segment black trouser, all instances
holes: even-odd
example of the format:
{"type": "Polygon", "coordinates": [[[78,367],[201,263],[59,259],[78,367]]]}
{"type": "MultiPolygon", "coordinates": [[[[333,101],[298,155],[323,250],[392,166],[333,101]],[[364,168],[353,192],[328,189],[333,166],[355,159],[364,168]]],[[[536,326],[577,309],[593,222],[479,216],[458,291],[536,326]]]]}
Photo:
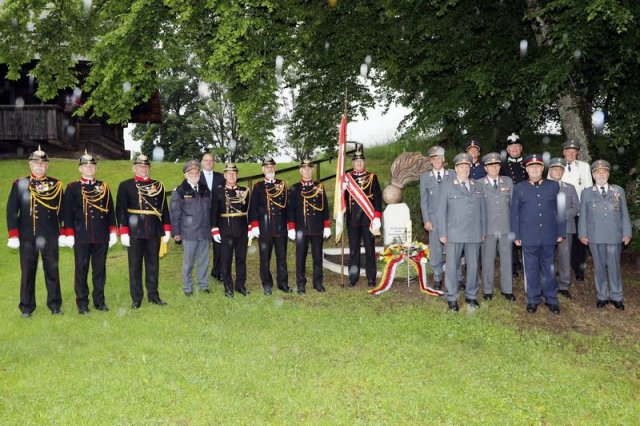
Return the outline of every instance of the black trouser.
{"type": "Polygon", "coordinates": [[[246,262],[248,239],[246,234],[240,237],[226,236],[222,236],[221,249],[221,270],[222,278],[226,292],[233,292],[234,286],[234,282],[231,273],[233,256],[235,251],[235,275],[236,273],[235,288],[237,292],[247,288],[245,287],[246,279],[246,262]]]}
{"type": "MultiPolygon", "coordinates": [[[[584,279],[584,277],[586,266],[585,264],[586,260],[586,255],[587,247],[579,241],[578,234],[574,232],[573,237],[571,252],[571,267],[575,274],[575,277],[578,278],[584,279]]],[[[576,225],[576,229],[578,229],[578,224],[579,216],[576,216],[575,219],[576,225]]]]}
{"type": "Polygon", "coordinates": [[[354,226],[348,227],[349,247],[349,281],[353,286],[358,282],[360,275],[360,241],[362,239],[365,250],[365,257],[366,263],[365,267],[367,280],[368,284],[375,284],[376,278],[375,238],[367,226],[354,226]]]}
{"type": "Polygon", "coordinates": [[[309,245],[311,245],[312,260],[313,268],[313,286],[317,289],[321,287],[323,282],[322,254],[323,246],[323,235],[305,235],[299,230],[296,237],[296,283],[299,290],[304,290],[307,281],[306,276],[306,261],[309,245]]]}
{"type": "Polygon", "coordinates": [[[106,277],[106,262],[108,247],[108,242],[100,243],[78,243],[74,244],[75,272],[74,287],[76,295],[76,301],[78,308],[84,308],[88,307],[89,299],[88,276],[89,264],[91,262],[93,290],[92,297],[94,306],[100,306],[105,303],[104,292],[106,277]]]}
{"type": "Polygon", "coordinates": [[[144,260],[145,280],[145,284],[147,291],[147,297],[149,301],[155,300],[159,300],[158,286],[159,264],[159,257],[160,237],[148,239],[131,238],[128,250],[129,273],[130,283],[130,293],[134,303],[140,303],[144,295],[142,284],[142,266],[144,260]]]}
{"type": "Polygon", "coordinates": [[[288,288],[288,276],[286,255],[287,253],[287,236],[264,236],[261,234],[259,238],[260,268],[260,275],[263,287],[273,287],[273,278],[270,269],[270,263],[273,249],[275,246],[276,260],[276,270],[277,284],[280,289],[288,288]]]}
{"type": "Polygon", "coordinates": [[[212,241],[213,253],[213,264],[211,272],[211,276],[217,279],[220,279],[222,274],[221,269],[221,244],[214,241],[212,241]]]}
{"type": "Polygon", "coordinates": [[[41,254],[43,264],[45,283],[47,291],[47,305],[50,310],[59,309],[62,303],[58,265],[59,259],[59,254],[58,241],[56,237],[45,240],[44,237],[40,237],[36,240],[20,239],[20,260],[21,276],[20,299],[19,308],[22,313],[31,313],[36,309],[35,286],[38,258],[41,254]]]}
{"type": "Polygon", "coordinates": [[[522,251],[521,247],[519,247],[514,243],[512,243],[512,274],[520,273],[520,272],[522,268],[522,251]]]}

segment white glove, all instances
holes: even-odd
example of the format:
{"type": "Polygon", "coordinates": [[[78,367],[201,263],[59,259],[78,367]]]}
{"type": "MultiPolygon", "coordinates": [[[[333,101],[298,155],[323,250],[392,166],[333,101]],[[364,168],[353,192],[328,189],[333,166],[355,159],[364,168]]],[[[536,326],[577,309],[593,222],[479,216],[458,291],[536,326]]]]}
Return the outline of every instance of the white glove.
{"type": "Polygon", "coordinates": [[[108,247],[110,248],[114,246],[116,244],[117,240],[117,234],[114,232],[110,233],[110,234],[108,247]]]}
{"type": "Polygon", "coordinates": [[[18,249],[20,246],[20,242],[18,237],[13,237],[8,239],[7,246],[12,249],[18,249]]]}
{"type": "Polygon", "coordinates": [[[323,238],[326,239],[330,238],[331,236],[331,229],[329,227],[325,227],[323,231],[323,238]]]}
{"type": "Polygon", "coordinates": [[[122,246],[126,247],[130,247],[130,238],[129,234],[121,234],[120,239],[122,246]]]}
{"type": "Polygon", "coordinates": [[[372,229],[375,230],[379,230],[381,227],[381,222],[380,218],[376,217],[372,220],[371,225],[372,229]]]}
{"type": "Polygon", "coordinates": [[[254,226],[256,227],[252,227],[251,232],[252,236],[255,238],[259,238],[260,234],[260,231],[259,226],[254,226]]]}
{"type": "Polygon", "coordinates": [[[294,229],[290,229],[289,231],[288,229],[288,238],[293,241],[295,241],[296,237],[296,231],[294,229]]]}
{"type": "Polygon", "coordinates": [[[212,236],[214,237],[213,238],[216,243],[221,243],[221,236],[220,234],[216,234],[212,236]]]}
{"type": "Polygon", "coordinates": [[[62,235],[61,234],[58,238],[58,241],[59,247],[65,247],[67,246],[66,241],[66,236],[62,235]]]}
{"type": "Polygon", "coordinates": [[[75,237],[73,236],[66,236],[65,243],[66,246],[71,248],[74,247],[75,243],[75,237]]]}
{"type": "Polygon", "coordinates": [[[165,235],[162,237],[162,241],[166,244],[169,243],[171,236],[171,232],[169,231],[165,231],[165,235]]]}

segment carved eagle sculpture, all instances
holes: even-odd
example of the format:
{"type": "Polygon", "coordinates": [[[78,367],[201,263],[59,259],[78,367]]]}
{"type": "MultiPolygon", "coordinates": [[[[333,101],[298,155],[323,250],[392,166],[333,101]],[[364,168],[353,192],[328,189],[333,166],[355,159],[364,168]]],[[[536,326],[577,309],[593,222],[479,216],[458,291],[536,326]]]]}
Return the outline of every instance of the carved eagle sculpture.
{"type": "Polygon", "coordinates": [[[402,189],[407,183],[415,181],[419,179],[422,173],[431,169],[429,158],[424,156],[418,152],[406,152],[397,157],[391,166],[391,184],[384,189],[383,196],[384,201],[388,204],[395,204],[401,202],[403,197],[402,193],[402,189]]]}

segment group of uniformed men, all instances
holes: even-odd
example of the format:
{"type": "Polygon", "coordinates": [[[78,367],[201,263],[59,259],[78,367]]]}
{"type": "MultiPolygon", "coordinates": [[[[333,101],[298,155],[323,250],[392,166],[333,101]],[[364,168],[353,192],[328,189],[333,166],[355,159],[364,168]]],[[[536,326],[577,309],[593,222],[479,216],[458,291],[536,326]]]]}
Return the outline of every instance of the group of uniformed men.
{"type": "MultiPolygon", "coordinates": [[[[21,284],[19,308],[23,317],[31,316],[36,307],[35,284],[38,256],[42,256],[47,292],[47,305],[53,314],[61,314],[62,303],[58,265],[59,247],[73,247],[75,259],[74,287],[79,314],[89,314],[89,291],[87,279],[90,264],[92,269],[94,309],[108,311],[104,295],[107,250],[116,243],[119,233],[121,245],[127,247],[132,308],[139,309],[144,295],[143,275],[149,303],[166,305],[158,292],[159,258],[173,234],[174,242],[183,246],[182,278],[184,295],[191,296],[194,290],[193,271],[195,263],[198,290],[208,293],[209,246],[212,239],[214,264],[210,275],[224,283],[224,296],[233,297],[235,292],[246,296],[246,259],[248,243],[254,238],[259,240],[260,275],[265,295],[272,295],[273,278],[269,267],[274,247],[276,254],[276,284],[281,291],[290,293],[286,255],[288,238],[296,243],[296,285],[298,294],[305,294],[307,280],[305,269],[307,253],[310,245],[313,262],[313,288],[324,293],[322,261],[323,240],[331,236],[328,202],[324,185],[313,179],[313,162],[307,158],[300,163],[301,180],[288,188],[283,181],[275,177],[276,163],[272,158],[265,158],[262,164],[264,179],[254,185],[253,192],[237,184],[238,167],[231,163],[225,165],[223,174],[213,171],[215,162],[211,154],[205,154],[200,161],[190,160],[183,166],[184,180],[173,192],[168,207],[164,185],[148,176],[151,164],[148,157],[141,154],[133,157],[133,177],[119,184],[115,206],[108,183],[96,179],[97,163],[95,156],[86,153],[79,160],[80,180],[70,183],[63,193],[61,181],[48,175],[49,157],[40,148],[29,156],[30,175],[13,182],[7,206],[8,247],[20,250],[21,284]],[[235,256],[235,281],[231,272],[235,256]]],[[[357,151],[353,156],[352,177],[374,208],[374,217],[370,219],[359,204],[347,193],[347,221],[352,252],[360,252],[360,239],[364,239],[367,283],[374,287],[376,274],[374,239],[369,230],[379,230],[382,198],[377,176],[364,169],[364,153],[357,151]]],[[[351,256],[349,272],[350,286],[356,286],[360,274],[360,256],[351,256]]]]}
{"type": "Polygon", "coordinates": [[[624,310],[620,265],[620,248],[630,242],[632,232],[624,189],[608,182],[611,166],[606,160],[597,160],[590,165],[576,159],[580,146],[572,140],[563,144],[563,157],[549,160],[547,179],[543,178],[545,163],[540,153],[529,155],[523,159],[519,136],[513,134],[507,138],[506,159],[496,152],[487,153],[480,162],[480,145],[474,140],[468,144],[466,153],[460,153],[453,158],[455,170],[444,168],[444,148],[433,146],[428,153],[432,169],[420,177],[421,208],[424,227],[429,233],[430,263],[434,276],[434,288],[441,289],[444,273],[449,310],[458,311],[458,290],[463,288],[465,301],[471,309],[479,307],[478,294],[481,280],[484,288],[483,299],[492,300],[495,262],[499,256],[501,293],[507,300],[514,301],[512,280],[520,271],[520,248],[524,262],[524,278],[528,313],[534,313],[543,301],[552,313],[560,314],[559,293],[570,300],[570,270],[572,266],[578,281],[584,281],[586,246],[591,250],[597,294],[596,306],[600,309],[610,303],[617,309],[624,310]],[[460,275],[463,256],[466,264],[466,281],[460,275]],[[557,257],[558,277],[554,266],[557,257]]]}

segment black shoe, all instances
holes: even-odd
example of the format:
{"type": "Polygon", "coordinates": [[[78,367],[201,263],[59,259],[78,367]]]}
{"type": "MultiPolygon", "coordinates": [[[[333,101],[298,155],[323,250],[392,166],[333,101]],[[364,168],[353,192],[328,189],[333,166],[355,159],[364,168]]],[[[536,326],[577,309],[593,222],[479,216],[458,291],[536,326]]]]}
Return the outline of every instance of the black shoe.
{"type": "Polygon", "coordinates": [[[546,303],[546,305],[551,313],[556,314],[556,315],[560,313],[560,307],[558,304],[554,304],[546,303]]]}
{"type": "Polygon", "coordinates": [[[568,299],[572,299],[572,296],[569,290],[558,290],[558,294],[562,295],[563,296],[568,299]]]}
{"type": "Polygon", "coordinates": [[[476,299],[465,299],[465,302],[470,306],[468,307],[473,308],[475,309],[481,307],[476,299]]]}
{"type": "Polygon", "coordinates": [[[357,282],[349,282],[349,286],[351,287],[355,287],[357,284],[357,282]]]}
{"type": "Polygon", "coordinates": [[[167,303],[158,297],[159,298],[150,299],[149,302],[156,305],[163,306],[167,305],[167,303]]]}
{"type": "Polygon", "coordinates": [[[225,289],[224,296],[228,298],[233,298],[234,296],[234,292],[231,290],[229,290],[225,289]]]}
{"type": "Polygon", "coordinates": [[[625,308],[623,302],[624,301],[611,301],[615,308],[619,310],[625,310],[625,308]]]}
{"type": "Polygon", "coordinates": [[[201,290],[203,293],[210,294],[211,292],[209,288],[208,288],[201,290]]]}
{"type": "Polygon", "coordinates": [[[278,286],[279,290],[280,290],[286,293],[291,293],[292,291],[292,289],[287,285],[285,286],[278,286]]]}
{"type": "Polygon", "coordinates": [[[515,295],[511,293],[507,293],[501,292],[501,293],[505,298],[506,300],[511,301],[515,301],[516,299],[515,295]]]}
{"type": "Polygon", "coordinates": [[[263,294],[267,296],[272,295],[272,287],[270,286],[266,286],[264,287],[263,288],[263,294]]]}
{"type": "Polygon", "coordinates": [[[317,286],[314,286],[314,287],[317,291],[321,293],[326,291],[323,285],[321,284],[317,286]]]}
{"type": "Polygon", "coordinates": [[[101,304],[95,305],[94,306],[94,307],[96,310],[105,312],[109,311],[109,310],[108,306],[104,303],[101,304]]]}
{"type": "Polygon", "coordinates": [[[457,312],[459,311],[459,307],[457,302],[453,301],[455,302],[448,302],[448,310],[450,311],[457,312]]]}
{"type": "Polygon", "coordinates": [[[492,294],[484,294],[483,297],[484,300],[492,300],[493,296],[492,294]]]}
{"type": "Polygon", "coordinates": [[[61,309],[59,308],[54,308],[50,310],[53,315],[62,315],[63,313],[61,309]]]}
{"type": "Polygon", "coordinates": [[[576,281],[578,281],[583,282],[585,278],[583,277],[585,276],[577,276],[575,277],[576,281]]]}
{"type": "Polygon", "coordinates": [[[441,290],[442,288],[442,281],[440,280],[438,281],[434,281],[433,289],[434,288],[436,290],[441,290]]]}
{"type": "Polygon", "coordinates": [[[459,282],[459,289],[461,290],[465,290],[466,288],[466,286],[464,282],[459,282]]]}
{"type": "Polygon", "coordinates": [[[244,296],[248,296],[246,295],[250,294],[248,290],[247,292],[247,289],[243,287],[243,288],[236,289],[236,293],[237,292],[243,295],[244,296]]]}
{"type": "Polygon", "coordinates": [[[301,295],[304,294],[305,294],[305,288],[303,287],[298,287],[297,289],[297,293],[301,295]]]}
{"type": "Polygon", "coordinates": [[[135,309],[139,309],[141,306],[141,302],[139,301],[137,302],[132,302],[131,308],[135,310],[135,309]]]}
{"type": "Polygon", "coordinates": [[[82,315],[86,315],[90,312],[88,307],[80,307],[79,310],[79,314],[82,315]]]}
{"type": "Polygon", "coordinates": [[[539,305],[533,304],[527,304],[527,308],[526,309],[528,313],[535,313],[537,310],[537,306],[539,305]]]}
{"type": "Polygon", "coordinates": [[[368,287],[370,288],[374,288],[376,287],[376,283],[374,282],[368,282],[368,287]]]}
{"type": "Polygon", "coordinates": [[[184,294],[185,296],[190,297],[191,297],[193,293],[191,292],[186,292],[185,290],[184,294]]]}
{"type": "Polygon", "coordinates": [[[610,302],[607,300],[602,300],[598,299],[596,303],[596,307],[599,308],[603,308],[610,302]]]}
{"type": "Polygon", "coordinates": [[[22,312],[21,315],[22,318],[30,318],[32,313],[24,311],[26,312],[22,312]]]}

